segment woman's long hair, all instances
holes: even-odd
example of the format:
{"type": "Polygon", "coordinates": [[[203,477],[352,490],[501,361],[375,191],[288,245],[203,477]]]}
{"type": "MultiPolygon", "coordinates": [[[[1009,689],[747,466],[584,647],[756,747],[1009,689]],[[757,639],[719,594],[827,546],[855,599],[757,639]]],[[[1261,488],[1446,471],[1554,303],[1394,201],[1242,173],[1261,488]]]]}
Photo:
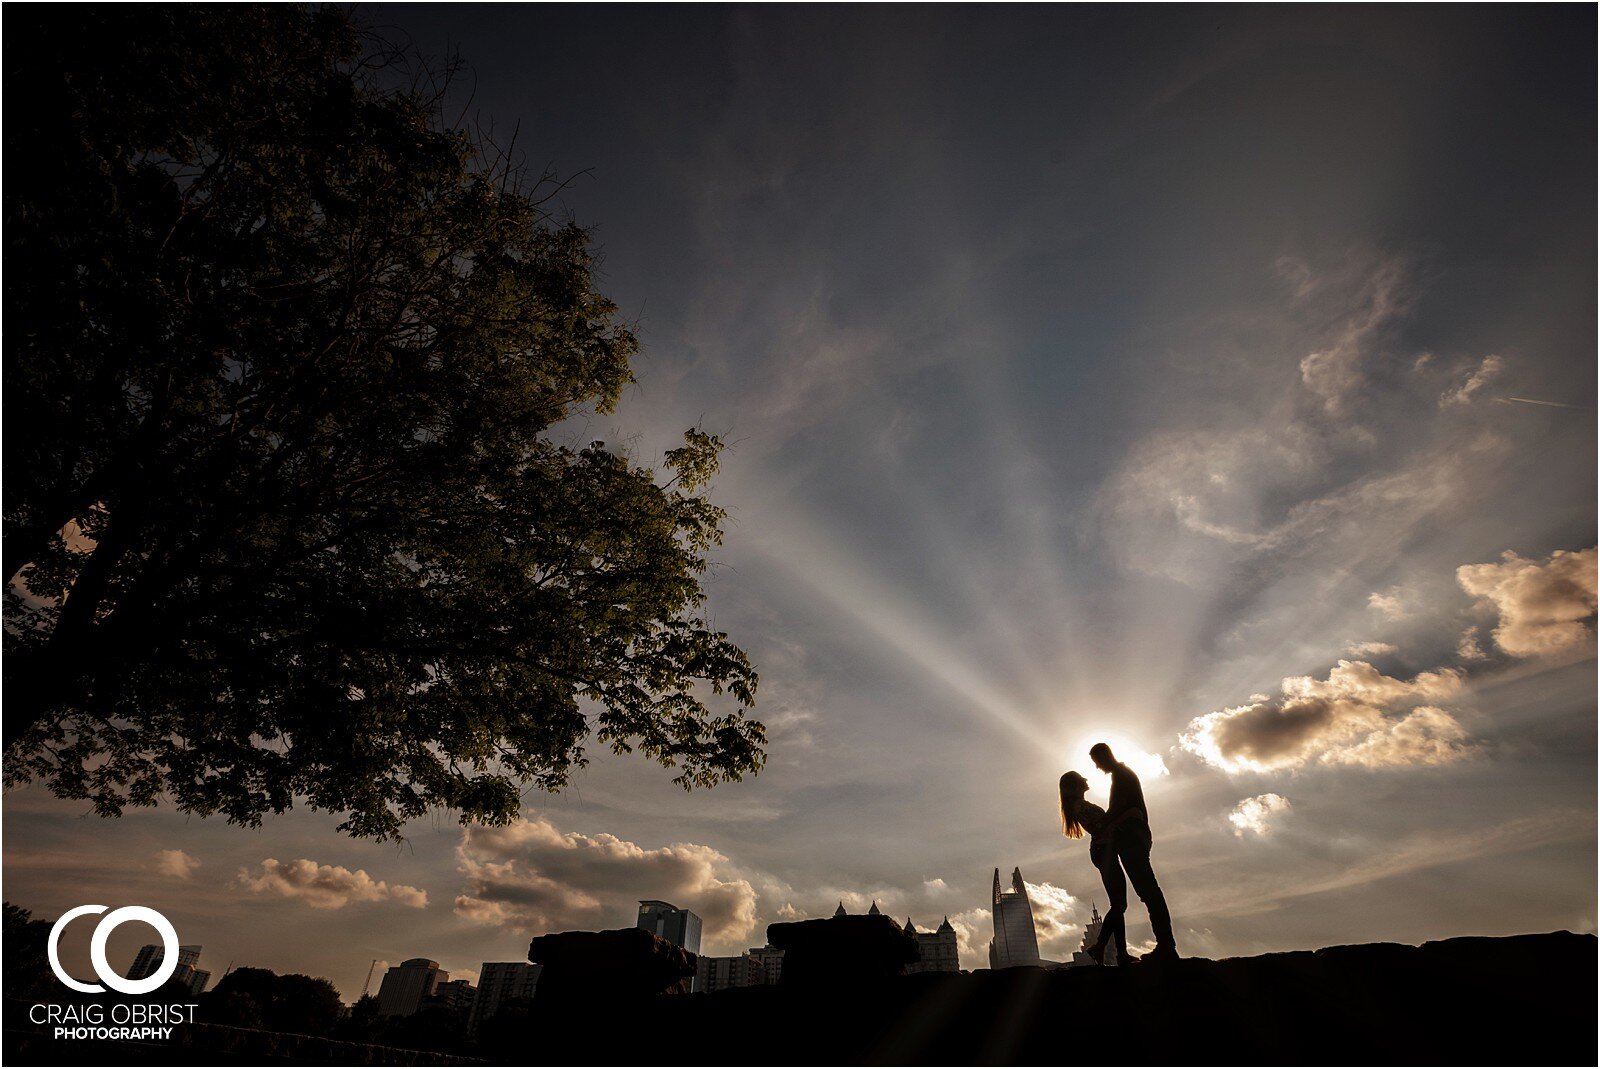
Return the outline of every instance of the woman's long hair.
{"type": "Polygon", "coordinates": [[[1063,833],[1067,838],[1078,839],[1083,837],[1084,830],[1077,816],[1078,805],[1083,801],[1089,785],[1086,779],[1075,771],[1068,771],[1062,775],[1059,782],[1060,814],[1063,833]]]}

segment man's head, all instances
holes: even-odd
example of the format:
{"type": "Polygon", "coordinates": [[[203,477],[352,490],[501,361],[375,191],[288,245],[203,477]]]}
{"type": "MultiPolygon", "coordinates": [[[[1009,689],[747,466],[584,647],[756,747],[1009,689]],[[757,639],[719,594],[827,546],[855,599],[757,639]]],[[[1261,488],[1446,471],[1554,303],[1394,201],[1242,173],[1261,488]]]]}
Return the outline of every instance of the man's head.
{"type": "Polygon", "coordinates": [[[1117,763],[1109,746],[1102,742],[1096,744],[1090,749],[1089,754],[1096,767],[1104,772],[1110,772],[1117,763]]]}

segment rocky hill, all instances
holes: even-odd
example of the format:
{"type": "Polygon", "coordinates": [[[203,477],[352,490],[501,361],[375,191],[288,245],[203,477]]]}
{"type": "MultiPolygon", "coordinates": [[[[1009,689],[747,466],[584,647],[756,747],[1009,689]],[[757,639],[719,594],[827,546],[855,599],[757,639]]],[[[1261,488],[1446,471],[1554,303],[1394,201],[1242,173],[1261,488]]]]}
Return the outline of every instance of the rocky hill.
{"type": "MultiPolygon", "coordinates": [[[[574,969],[565,996],[540,997],[485,1042],[457,1051],[457,1057],[204,1025],[178,1029],[169,1043],[57,1042],[28,1026],[21,1007],[7,1007],[5,1055],[10,1064],[185,1065],[253,1064],[782,1065],[1156,1064],[1191,1065],[1596,1065],[1597,1056],[1597,938],[1561,932],[1500,938],[1457,938],[1422,945],[1364,944],[1243,958],[1047,971],[1037,968],[881,977],[848,982],[813,971],[808,981],[706,994],[651,994],[643,986],[671,983],[684,962],[637,971],[630,981],[574,969]]],[[[559,960],[567,942],[592,960],[596,932],[546,938],[550,958],[559,960]]]]}

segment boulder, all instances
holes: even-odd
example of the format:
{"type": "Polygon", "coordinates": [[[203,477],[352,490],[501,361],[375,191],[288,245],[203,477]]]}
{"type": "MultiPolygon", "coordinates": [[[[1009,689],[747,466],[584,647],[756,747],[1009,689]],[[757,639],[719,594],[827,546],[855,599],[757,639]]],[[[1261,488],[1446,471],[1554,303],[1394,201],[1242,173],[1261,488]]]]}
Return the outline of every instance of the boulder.
{"type": "Polygon", "coordinates": [[[589,998],[636,997],[670,993],[687,993],[696,969],[696,956],[647,930],[630,928],[595,932],[574,931],[535,937],[529,945],[529,960],[543,966],[535,997],[540,1002],[565,1002],[589,998]]]}
{"type": "Polygon", "coordinates": [[[921,961],[917,941],[889,917],[881,915],[837,915],[829,918],[772,924],[767,929],[768,943],[785,951],[779,984],[786,987],[833,986],[904,975],[907,965],[921,961]]]}

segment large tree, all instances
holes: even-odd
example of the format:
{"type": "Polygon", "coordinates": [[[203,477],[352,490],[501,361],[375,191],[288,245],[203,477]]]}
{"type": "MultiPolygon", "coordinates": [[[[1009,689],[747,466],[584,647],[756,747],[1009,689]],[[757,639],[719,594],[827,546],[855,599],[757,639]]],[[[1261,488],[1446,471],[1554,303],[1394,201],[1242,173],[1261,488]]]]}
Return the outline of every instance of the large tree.
{"type": "Polygon", "coordinates": [[[477,822],[510,820],[525,782],[547,790],[562,785],[590,738],[676,766],[683,786],[710,784],[760,768],[764,733],[747,714],[757,681],[745,654],[701,619],[701,576],[725,515],[704,496],[722,443],[694,430],[656,473],[603,443],[565,444],[561,421],[581,411],[608,411],[629,381],[635,338],[596,287],[587,232],[547,211],[549,186],[441,118],[436,84],[331,8],[126,5],[8,15],[7,120],[4,543],[6,577],[5,736],[7,782],[35,779],[106,814],[161,801],[250,825],[299,801],[343,815],[342,830],[382,839],[436,806],[477,822]]]}

